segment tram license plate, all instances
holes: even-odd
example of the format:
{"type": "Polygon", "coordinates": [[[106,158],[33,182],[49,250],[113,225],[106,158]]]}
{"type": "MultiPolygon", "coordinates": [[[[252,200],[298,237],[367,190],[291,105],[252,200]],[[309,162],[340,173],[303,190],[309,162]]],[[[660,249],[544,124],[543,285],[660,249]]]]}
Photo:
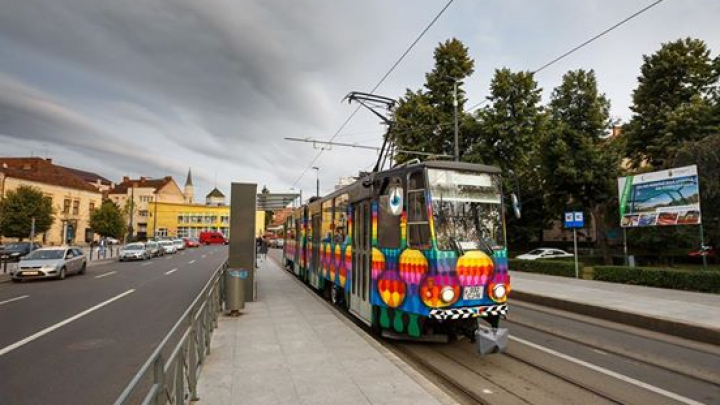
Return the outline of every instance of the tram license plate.
{"type": "Polygon", "coordinates": [[[478,300],[483,298],[484,287],[482,286],[471,286],[469,287],[464,287],[463,292],[463,299],[466,300],[478,300]]]}
{"type": "Polygon", "coordinates": [[[35,276],[39,274],[39,272],[37,271],[23,271],[22,274],[24,276],[35,276]]]}

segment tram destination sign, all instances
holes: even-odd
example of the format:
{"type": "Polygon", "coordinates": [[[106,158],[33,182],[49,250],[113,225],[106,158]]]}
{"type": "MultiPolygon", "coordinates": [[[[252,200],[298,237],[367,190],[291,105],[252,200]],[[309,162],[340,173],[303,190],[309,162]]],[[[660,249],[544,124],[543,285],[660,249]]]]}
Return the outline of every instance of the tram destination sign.
{"type": "Polygon", "coordinates": [[[701,225],[700,195],[697,165],[693,165],[666,170],[618,178],[620,224],[622,228],[637,227],[688,225],[701,225]]]}

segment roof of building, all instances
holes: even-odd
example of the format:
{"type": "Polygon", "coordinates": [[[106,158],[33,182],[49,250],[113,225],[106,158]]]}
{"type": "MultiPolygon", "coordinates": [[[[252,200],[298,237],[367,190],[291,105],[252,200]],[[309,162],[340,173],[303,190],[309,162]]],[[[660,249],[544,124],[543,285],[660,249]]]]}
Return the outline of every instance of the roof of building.
{"type": "Polygon", "coordinates": [[[45,159],[38,157],[0,157],[0,172],[2,172],[8,177],[15,178],[47,184],[80,190],[98,192],[98,190],[76,174],[66,168],[53,164],[51,159],[45,159]]]}
{"type": "Polygon", "coordinates": [[[131,179],[127,177],[124,177],[122,182],[118,184],[112,189],[109,192],[109,194],[127,194],[127,192],[133,185],[137,188],[152,188],[157,191],[174,181],[171,176],[165,176],[167,177],[156,179],[149,179],[145,177],[141,177],[140,179],[131,179]]]}
{"type": "Polygon", "coordinates": [[[192,178],[191,169],[189,169],[186,181],[185,186],[191,186],[193,185],[192,178]]]}
{"type": "Polygon", "coordinates": [[[207,194],[206,198],[225,198],[225,196],[218,188],[214,188],[209,194],[207,194]]]}
{"type": "Polygon", "coordinates": [[[81,178],[87,182],[94,183],[100,182],[100,184],[109,186],[113,183],[108,179],[96,173],[81,170],[67,167],[59,166],[71,172],[77,176],[81,178]]]}

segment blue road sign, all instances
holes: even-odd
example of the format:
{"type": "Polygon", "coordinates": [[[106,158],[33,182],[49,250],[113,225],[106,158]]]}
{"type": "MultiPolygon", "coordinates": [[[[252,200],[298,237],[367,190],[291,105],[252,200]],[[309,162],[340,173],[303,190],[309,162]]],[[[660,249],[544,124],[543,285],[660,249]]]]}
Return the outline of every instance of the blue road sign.
{"type": "Polygon", "coordinates": [[[565,228],[584,228],[584,217],[583,212],[564,212],[564,224],[565,228]]]}

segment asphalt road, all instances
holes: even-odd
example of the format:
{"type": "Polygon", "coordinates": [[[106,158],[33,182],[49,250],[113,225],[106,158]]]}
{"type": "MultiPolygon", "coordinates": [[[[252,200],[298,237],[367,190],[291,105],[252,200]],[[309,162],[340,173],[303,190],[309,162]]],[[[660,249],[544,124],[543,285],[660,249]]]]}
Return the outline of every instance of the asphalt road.
{"type": "Polygon", "coordinates": [[[0,403],[4,405],[47,404],[111,404],[207,282],[213,273],[227,258],[227,249],[218,245],[183,251],[177,254],[145,261],[119,263],[115,261],[95,264],[83,276],[71,276],[62,281],[51,280],[0,284],[0,403]]]}
{"type": "MultiPolygon", "coordinates": [[[[464,339],[447,343],[432,343],[380,340],[453,395],[462,403],[505,404],[689,404],[720,404],[720,346],[704,344],[571,313],[511,300],[508,319],[503,325],[511,331],[507,353],[480,357],[476,352],[474,346],[464,339]]],[[[270,256],[279,261],[279,252],[271,251],[270,256]]]]}

